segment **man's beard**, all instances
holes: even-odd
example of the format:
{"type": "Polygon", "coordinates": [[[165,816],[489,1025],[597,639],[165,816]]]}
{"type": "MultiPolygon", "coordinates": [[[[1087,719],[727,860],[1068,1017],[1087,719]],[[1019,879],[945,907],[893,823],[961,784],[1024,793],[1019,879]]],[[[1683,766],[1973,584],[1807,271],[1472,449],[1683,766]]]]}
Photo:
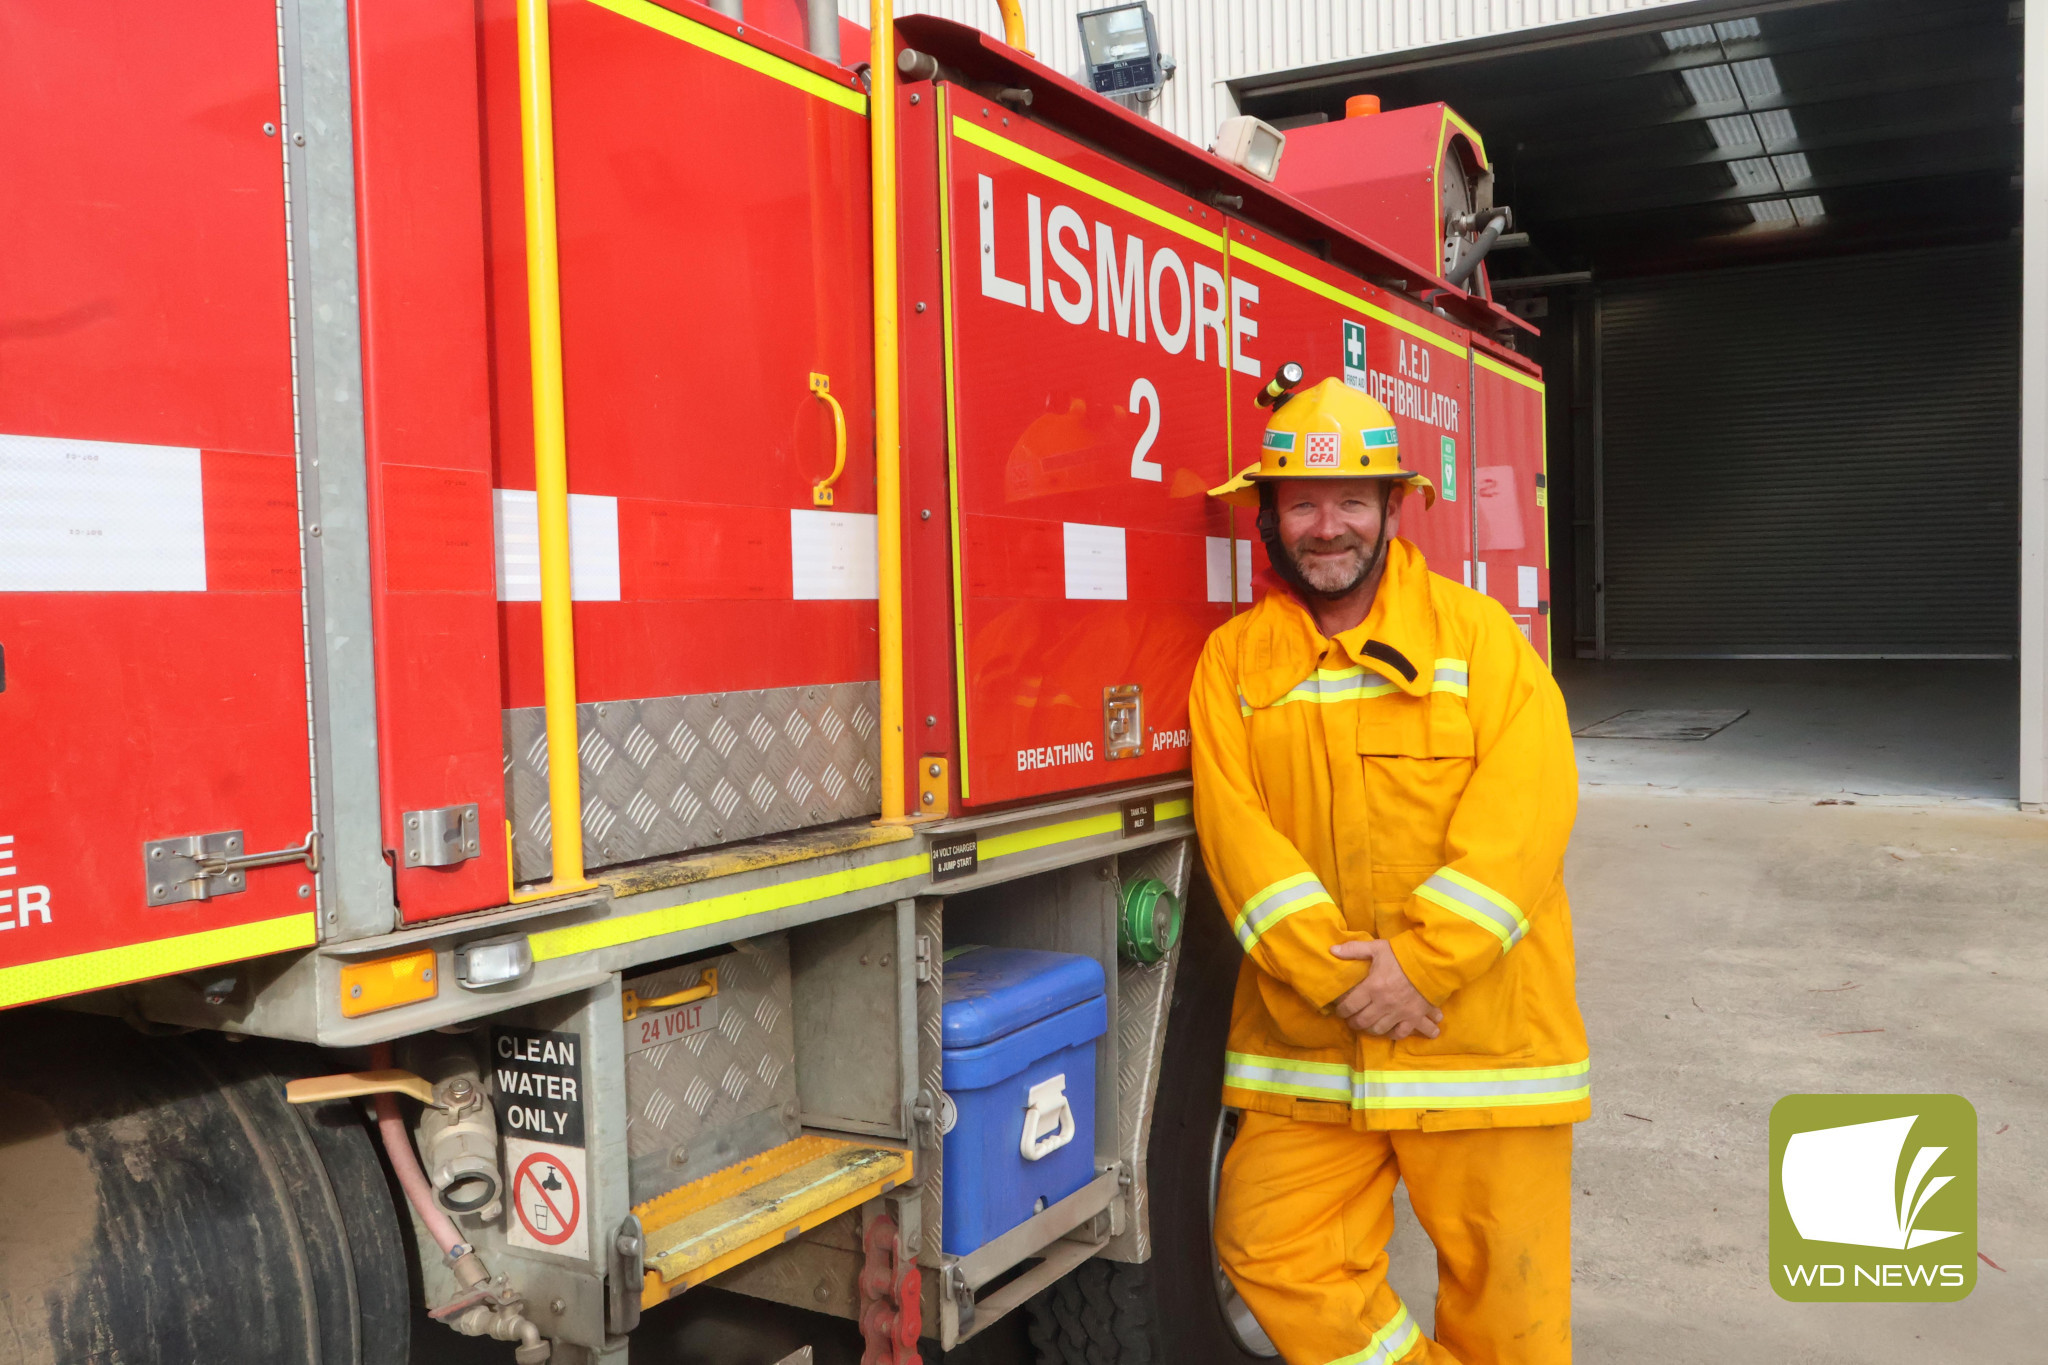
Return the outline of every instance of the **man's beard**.
{"type": "Polygon", "coordinates": [[[1353,534],[1330,540],[1304,540],[1288,553],[1297,577],[1313,594],[1328,599],[1341,599],[1354,591],[1365,581],[1377,564],[1379,547],[1375,546],[1370,554],[1361,538],[1353,534]],[[1339,558],[1328,552],[1349,549],[1350,555],[1339,558]],[[1311,550],[1322,552],[1312,556],[1306,553],[1311,550]]]}

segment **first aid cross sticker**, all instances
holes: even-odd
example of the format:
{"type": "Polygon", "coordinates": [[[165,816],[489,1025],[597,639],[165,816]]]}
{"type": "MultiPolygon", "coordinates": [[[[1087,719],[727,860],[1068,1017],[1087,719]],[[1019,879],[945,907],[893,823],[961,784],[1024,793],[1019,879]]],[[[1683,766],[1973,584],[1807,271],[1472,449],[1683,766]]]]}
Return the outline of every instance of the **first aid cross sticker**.
{"type": "Polygon", "coordinates": [[[1340,463],[1340,434],[1325,432],[1307,433],[1304,465],[1309,468],[1337,468],[1340,463]]]}

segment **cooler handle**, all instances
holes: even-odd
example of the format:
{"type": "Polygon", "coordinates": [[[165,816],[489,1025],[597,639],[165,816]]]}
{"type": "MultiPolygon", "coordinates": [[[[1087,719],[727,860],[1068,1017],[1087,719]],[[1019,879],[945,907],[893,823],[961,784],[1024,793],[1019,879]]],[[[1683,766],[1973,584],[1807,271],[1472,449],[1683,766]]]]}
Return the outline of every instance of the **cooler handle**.
{"type": "Polygon", "coordinates": [[[1062,1073],[1034,1085],[1029,1092],[1020,1145],[1020,1153],[1024,1160],[1037,1161],[1071,1142],[1078,1133],[1078,1125],[1065,1092],[1066,1076],[1062,1073]]]}

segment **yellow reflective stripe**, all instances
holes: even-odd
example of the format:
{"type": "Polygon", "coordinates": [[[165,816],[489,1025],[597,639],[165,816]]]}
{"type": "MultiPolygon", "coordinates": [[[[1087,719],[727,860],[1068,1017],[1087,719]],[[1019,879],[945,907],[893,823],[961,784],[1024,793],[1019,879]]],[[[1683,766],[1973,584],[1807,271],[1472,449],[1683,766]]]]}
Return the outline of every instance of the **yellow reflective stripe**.
{"type": "Polygon", "coordinates": [[[866,867],[824,874],[703,899],[666,908],[535,933],[528,938],[536,962],[550,960],[789,907],[916,877],[929,870],[929,855],[922,853],[866,867]]]}
{"type": "Polygon", "coordinates": [[[1462,696],[1468,696],[1469,674],[1469,663],[1462,659],[1441,658],[1434,661],[1431,688],[1432,692],[1447,692],[1462,696]]]}
{"type": "Polygon", "coordinates": [[[1423,324],[1412,321],[1254,249],[1234,242],[1230,246],[1231,256],[1240,256],[1256,266],[1324,297],[1414,336],[1462,358],[1468,354],[1466,347],[1433,331],[1423,324]]]}
{"type": "Polygon", "coordinates": [[[868,104],[867,98],[849,82],[845,87],[810,69],[771,54],[713,28],[682,17],[645,0],[591,0],[600,7],[678,39],[865,117],[868,104]]]}
{"type": "Polygon", "coordinates": [[[1386,1324],[1373,1332],[1366,1346],[1359,1351],[1336,1359],[1329,1365],[1390,1365],[1415,1347],[1421,1335],[1419,1327],[1403,1303],[1398,1302],[1396,1311],[1386,1324]]]}
{"type": "Polygon", "coordinates": [[[1168,211],[1012,141],[958,114],[952,120],[955,136],[1042,175],[1219,252],[1224,248],[1224,237],[1178,218],[1168,211]]]}
{"type": "Polygon", "coordinates": [[[1340,1064],[1227,1052],[1224,1086],[1251,1092],[1338,1103],[1362,1110],[1464,1109],[1532,1106],[1573,1102],[1590,1096],[1590,1060],[1538,1067],[1485,1070],[1356,1070],[1340,1064]]]}
{"type": "MultiPolygon", "coordinates": [[[[785,908],[914,877],[929,869],[929,854],[918,854],[863,868],[852,869],[706,898],[680,905],[537,933],[529,939],[536,961],[549,960],[785,908]]],[[[1121,811],[980,839],[978,854],[983,861],[1026,852],[1074,840],[1122,832],[1123,819],[1121,811]]],[[[1156,805],[1155,821],[1191,815],[1191,801],[1181,798],[1156,805]]]]}
{"type": "Polygon", "coordinates": [[[1497,361],[1475,349],[1475,357],[1479,366],[1500,376],[1533,389],[1539,393],[1544,393],[1546,388],[1544,381],[1529,375],[1525,372],[1497,361]]]}
{"type": "Polygon", "coordinates": [[[979,857],[984,860],[1025,852],[1076,839],[1120,832],[1123,826],[1120,811],[1106,814],[980,839],[979,857]]]}
{"type": "Polygon", "coordinates": [[[311,947],[317,940],[315,915],[309,911],[252,923],[186,934],[0,969],[0,1007],[53,998],[280,952],[311,947]]]}
{"type": "Polygon", "coordinates": [[[1388,695],[1400,690],[1399,685],[1361,667],[1354,666],[1336,670],[1319,670],[1272,703],[1273,707],[1294,703],[1324,704],[1365,699],[1388,695]]]}
{"type": "Polygon", "coordinates": [[[1233,932],[1247,952],[1274,926],[1297,911],[1319,902],[1334,903],[1334,899],[1313,873],[1303,872],[1283,879],[1263,888],[1246,899],[1232,924],[1233,932]]]}
{"type": "Polygon", "coordinates": [[[1514,902],[1476,879],[1448,867],[1440,869],[1415,890],[1415,895],[1451,911],[1487,930],[1500,940],[1504,951],[1514,947],[1528,932],[1527,918],[1514,902]]]}
{"type": "Polygon", "coordinates": [[[1477,130],[1463,118],[1446,107],[1444,114],[1445,124],[1455,127],[1470,139],[1475,153],[1483,168],[1491,169],[1485,150],[1483,140],[1477,130]]]}
{"type": "MultiPolygon", "coordinates": [[[[959,454],[951,211],[952,185],[950,141],[939,138],[940,217],[941,291],[943,342],[942,349],[948,477],[947,491],[952,547],[964,545],[961,524],[959,454]]],[[[953,635],[954,640],[960,788],[963,803],[971,799],[972,770],[967,685],[970,675],[965,648],[964,604],[966,600],[962,572],[962,556],[956,552],[949,555],[952,584],[953,635]]],[[[949,96],[949,83],[936,83],[940,124],[944,127],[949,96]]]]}

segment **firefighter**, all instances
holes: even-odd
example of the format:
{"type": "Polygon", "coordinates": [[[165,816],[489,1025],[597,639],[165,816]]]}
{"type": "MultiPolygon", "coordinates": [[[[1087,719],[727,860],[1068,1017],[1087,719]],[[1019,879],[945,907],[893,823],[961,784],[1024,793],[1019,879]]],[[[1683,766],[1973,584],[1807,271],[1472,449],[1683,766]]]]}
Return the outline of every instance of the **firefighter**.
{"type": "Polygon", "coordinates": [[[1213,633],[1197,667],[1191,701],[1196,825],[1213,885],[1244,952],[1230,1024],[1223,1102],[1245,1111],[1221,1171],[1216,1242],[1228,1275],[1290,1365],[1568,1362],[1571,1123],[1590,1116],[1588,1047],[1574,995],[1573,936],[1560,867],[1575,814],[1577,782],[1565,708],[1551,675],[1501,605],[1427,570],[1422,554],[1398,533],[1405,502],[1436,493],[1426,477],[1402,468],[1393,419],[1374,399],[1330,378],[1282,402],[1267,426],[1260,460],[1211,494],[1258,511],[1258,527],[1284,591],[1277,588],[1213,633]],[[1440,1285],[1431,1340],[1385,1281],[1397,1179],[1438,1251],[1440,1285]]]}

